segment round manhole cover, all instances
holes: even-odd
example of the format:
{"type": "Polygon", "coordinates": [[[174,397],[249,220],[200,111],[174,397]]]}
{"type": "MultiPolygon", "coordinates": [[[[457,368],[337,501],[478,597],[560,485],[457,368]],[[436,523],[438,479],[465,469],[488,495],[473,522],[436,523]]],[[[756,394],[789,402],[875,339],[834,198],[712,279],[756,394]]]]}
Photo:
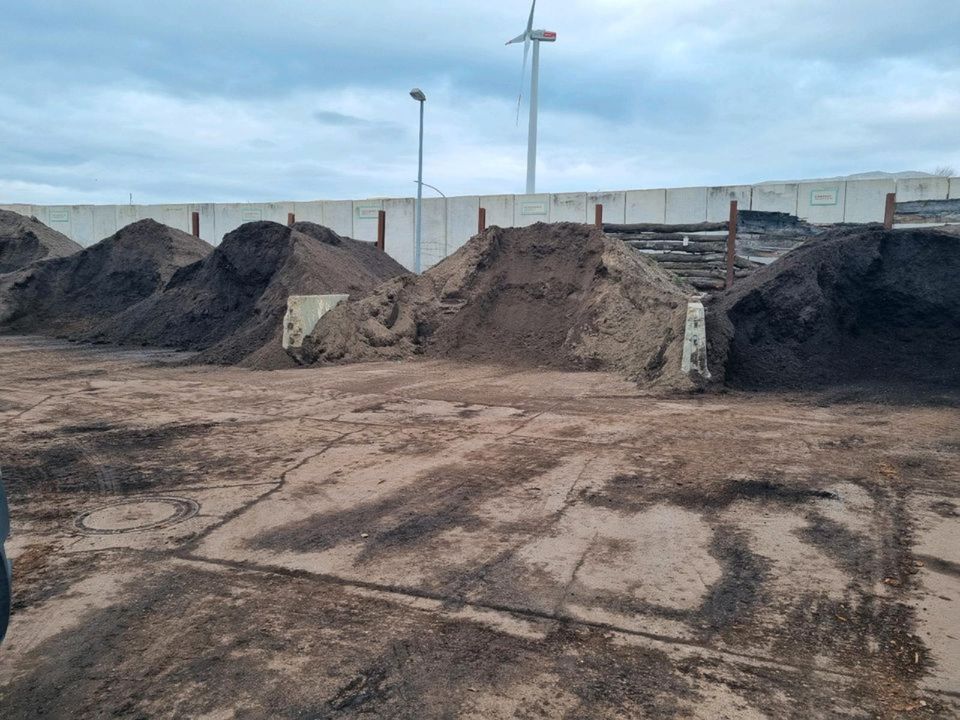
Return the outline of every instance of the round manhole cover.
{"type": "Polygon", "coordinates": [[[74,521],[74,526],[80,531],[90,534],[115,534],[160,529],[183,521],[197,515],[200,506],[193,500],[174,497],[139,497],[121,500],[80,514],[74,521]]]}

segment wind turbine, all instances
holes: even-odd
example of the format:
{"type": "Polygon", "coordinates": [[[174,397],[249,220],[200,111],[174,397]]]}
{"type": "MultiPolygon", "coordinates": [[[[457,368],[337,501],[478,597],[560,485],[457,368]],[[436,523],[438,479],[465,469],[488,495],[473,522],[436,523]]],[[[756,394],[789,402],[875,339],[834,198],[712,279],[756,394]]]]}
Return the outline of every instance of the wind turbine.
{"type": "Polygon", "coordinates": [[[527,61],[531,43],[533,44],[533,57],[532,61],[529,120],[526,194],[535,194],[536,176],[538,101],[539,65],[539,47],[541,42],[555,42],[557,38],[556,32],[533,29],[533,24],[536,0],[533,0],[526,30],[520,35],[506,43],[506,45],[524,42],[524,56],[521,77],[521,90],[518,98],[517,117],[518,124],[522,100],[523,83],[525,79],[527,61]]]}

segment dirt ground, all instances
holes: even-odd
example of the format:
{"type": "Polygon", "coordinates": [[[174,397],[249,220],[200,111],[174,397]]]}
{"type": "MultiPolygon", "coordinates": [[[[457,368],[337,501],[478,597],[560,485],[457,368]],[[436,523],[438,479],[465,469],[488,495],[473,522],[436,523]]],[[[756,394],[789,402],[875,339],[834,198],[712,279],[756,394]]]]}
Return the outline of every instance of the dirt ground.
{"type": "Polygon", "coordinates": [[[839,394],[651,396],[611,374],[531,370],[436,361],[390,362],[263,373],[211,366],[164,366],[174,355],[68,345],[45,339],[0,337],[0,463],[12,504],[15,613],[0,659],[0,712],[3,718],[765,718],[955,717],[960,707],[960,428],[955,405],[868,404],[839,394]]]}

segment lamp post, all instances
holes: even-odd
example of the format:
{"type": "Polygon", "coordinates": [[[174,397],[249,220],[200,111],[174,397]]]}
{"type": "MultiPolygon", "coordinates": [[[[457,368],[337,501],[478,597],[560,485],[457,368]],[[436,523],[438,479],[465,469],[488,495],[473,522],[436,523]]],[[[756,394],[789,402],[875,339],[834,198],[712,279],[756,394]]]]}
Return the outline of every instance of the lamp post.
{"type": "Polygon", "coordinates": [[[426,97],[422,90],[415,88],[410,91],[410,96],[420,104],[419,147],[418,174],[418,190],[416,208],[416,215],[415,246],[414,270],[418,275],[421,271],[421,240],[422,228],[423,154],[424,119],[424,108],[426,97]]]}

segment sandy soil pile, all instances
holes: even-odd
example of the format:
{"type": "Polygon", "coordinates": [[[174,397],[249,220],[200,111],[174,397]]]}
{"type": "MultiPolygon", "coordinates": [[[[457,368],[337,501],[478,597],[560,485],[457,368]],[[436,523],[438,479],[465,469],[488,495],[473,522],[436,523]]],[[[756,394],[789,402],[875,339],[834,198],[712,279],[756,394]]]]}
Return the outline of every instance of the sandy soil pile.
{"type": "Polygon", "coordinates": [[[885,231],[875,228],[838,231],[799,247],[718,297],[707,313],[711,371],[732,386],[748,388],[812,387],[862,382],[925,384],[956,388],[960,385],[960,247],[957,237],[934,229],[885,231]]]}
{"type": "Polygon", "coordinates": [[[0,274],[13,272],[39,260],[69,256],[82,249],[80,245],[64,235],[48,227],[35,218],[27,217],[11,211],[0,210],[0,274]]]}
{"type": "Polygon", "coordinates": [[[208,244],[194,237],[151,220],[143,220],[124,227],[112,236],[69,256],[41,261],[15,272],[0,277],[0,332],[79,337],[99,323],[116,315],[162,288],[177,270],[206,256],[212,249],[208,244]]]}
{"type": "Polygon", "coordinates": [[[387,278],[405,272],[404,268],[370,244],[342,237],[324,227],[311,223],[298,223],[292,228],[272,222],[247,223],[224,237],[223,241],[206,259],[179,270],[161,292],[140,302],[87,335],[87,339],[122,344],[150,345],[197,351],[196,361],[264,368],[295,365],[281,348],[282,322],[289,294],[347,293],[359,297],[387,278]]]}
{"type": "Polygon", "coordinates": [[[565,223],[508,229],[491,228],[469,241],[463,248],[419,277],[405,276],[390,280],[361,301],[342,304],[326,315],[305,343],[298,357],[304,363],[406,358],[416,355],[571,369],[614,369],[642,382],[681,387],[690,383],[679,371],[687,293],[665,271],[592,226],[565,223]]]}

